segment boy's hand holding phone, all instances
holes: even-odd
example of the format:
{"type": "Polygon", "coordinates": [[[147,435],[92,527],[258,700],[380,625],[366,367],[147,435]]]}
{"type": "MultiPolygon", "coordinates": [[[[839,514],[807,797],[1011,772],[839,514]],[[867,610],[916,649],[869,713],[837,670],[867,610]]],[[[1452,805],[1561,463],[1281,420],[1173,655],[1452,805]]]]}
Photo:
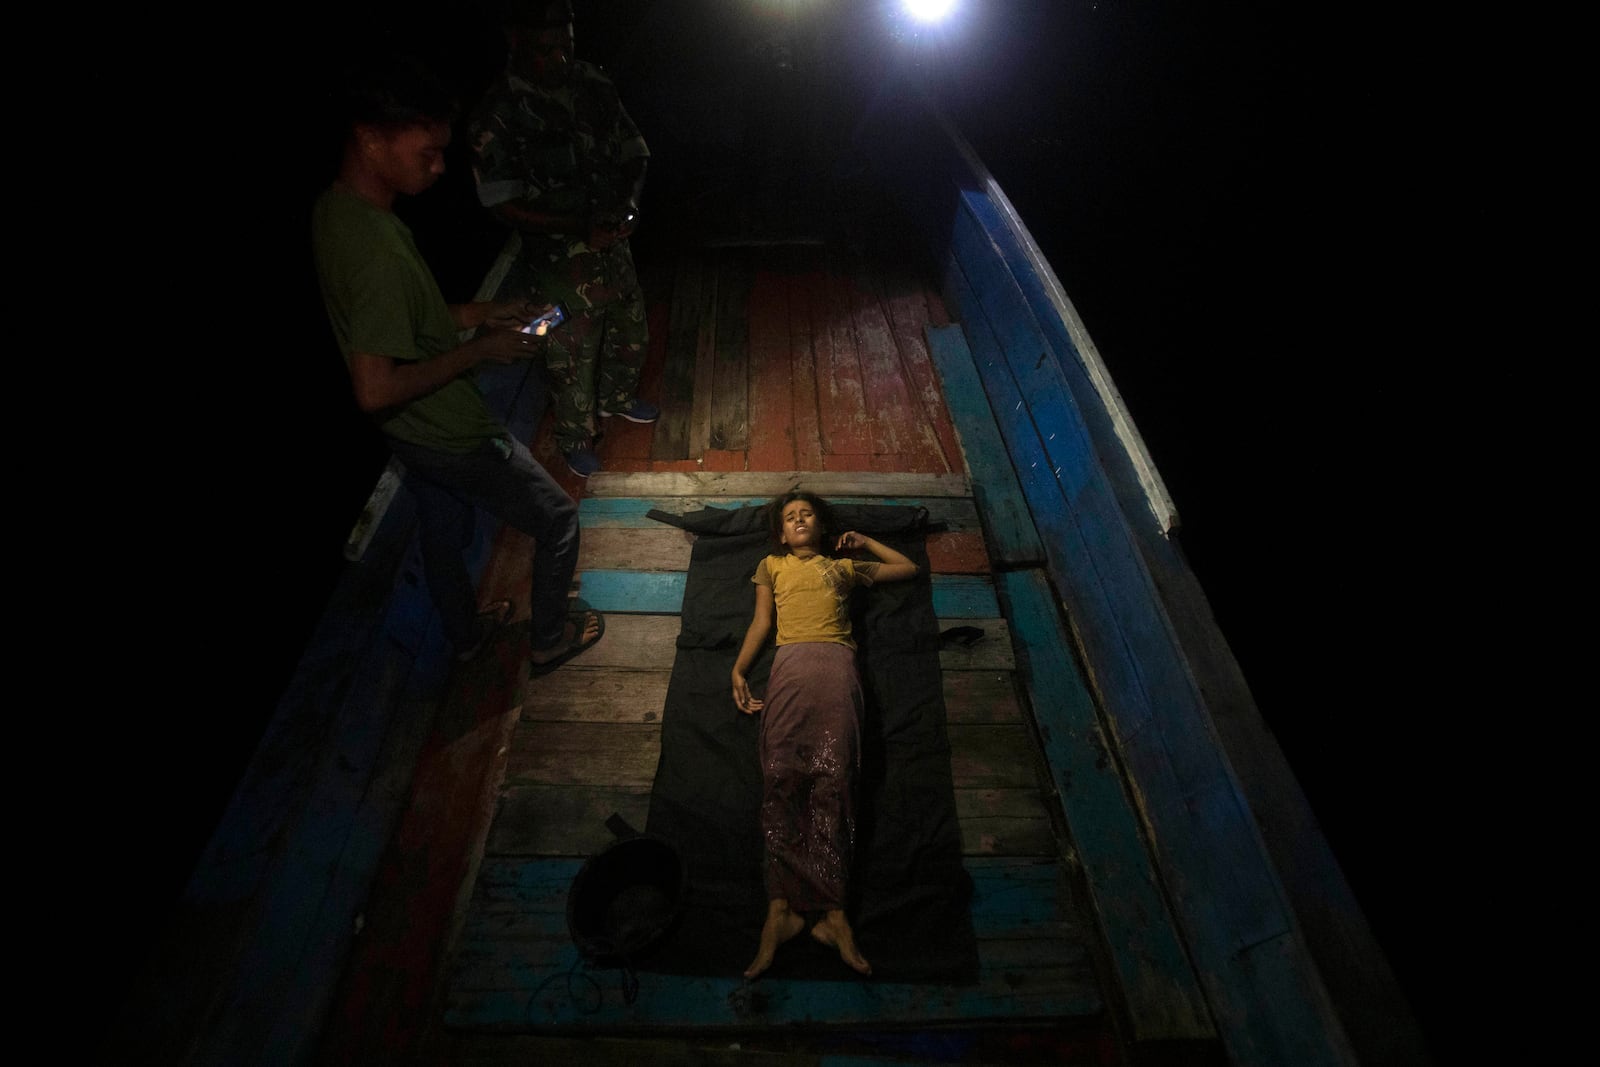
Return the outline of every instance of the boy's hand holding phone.
{"type": "Polygon", "coordinates": [[[567,317],[567,310],[564,305],[559,303],[549,307],[520,326],[518,331],[524,334],[541,337],[565,321],[567,317]]]}

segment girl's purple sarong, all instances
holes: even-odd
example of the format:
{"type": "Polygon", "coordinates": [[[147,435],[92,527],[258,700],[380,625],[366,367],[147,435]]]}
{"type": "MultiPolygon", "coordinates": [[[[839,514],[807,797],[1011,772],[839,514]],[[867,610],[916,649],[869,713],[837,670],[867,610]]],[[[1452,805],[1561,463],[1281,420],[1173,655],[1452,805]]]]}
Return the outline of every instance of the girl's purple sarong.
{"type": "Polygon", "coordinates": [[[783,645],[777,649],[761,716],[759,751],[764,781],[761,818],[765,847],[765,879],[769,900],[785,899],[792,910],[806,912],[843,908],[855,841],[853,789],[859,767],[862,696],[854,649],[838,644],[818,642],[783,645]]]}

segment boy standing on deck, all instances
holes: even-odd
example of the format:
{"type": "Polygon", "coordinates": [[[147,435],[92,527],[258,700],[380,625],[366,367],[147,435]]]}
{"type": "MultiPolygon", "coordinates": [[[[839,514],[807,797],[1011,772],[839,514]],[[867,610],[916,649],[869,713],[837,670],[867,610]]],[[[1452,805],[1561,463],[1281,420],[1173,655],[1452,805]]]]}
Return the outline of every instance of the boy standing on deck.
{"type": "Polygon", "coordinates": [[[566,613],[566,600],[579,549],[577,505],[488,410],[471,373],[478,364],[530,358],[539,352],[538,338],[520,331],[539,309],[527,302],[447,305],[407,226],[391,211],[397,196],[420,194],[442,174],[455,106],[448,92],[423,69],[396,59],[352,77],[345,94],[345,142],[338,176],[313,208],[313,247],[324,304],[349,371],[357,404],[374,418],[392,451],[404,464],[418,504],[419,536],[429,592],[459,660],[469,659],[485,646],[495,623],[510,617],[512,605],[505,601],[480,614],[463,554],[472,539],[474,508],[484,508],[535,539],[530,610],[533,671],[543,674],[598,641],[604,625],[598,612],[566,613]],[[481,328],[476,338],[460,344],[459,330],[481,328]]]}
{"type": "Polygon", "coordinates": [[[660,411],[636,396],[647,343],[646,311],[628,240],[637,225],[649,150],[623,106],[613,84],[597,66],[575,59],[572,6],[565,0],[505,0],[502,20],[509,47],[507,66],[474,113],[469,132],[480,203],[522,235],[521,265],[541,299],[564,303],[572,317],[565,328],[544,341],[546,364],[551,373],[555,441],[572,471],[585,478],[599,469],[596,419],[617,416],[635,423],[655,423],[660,411]]]}

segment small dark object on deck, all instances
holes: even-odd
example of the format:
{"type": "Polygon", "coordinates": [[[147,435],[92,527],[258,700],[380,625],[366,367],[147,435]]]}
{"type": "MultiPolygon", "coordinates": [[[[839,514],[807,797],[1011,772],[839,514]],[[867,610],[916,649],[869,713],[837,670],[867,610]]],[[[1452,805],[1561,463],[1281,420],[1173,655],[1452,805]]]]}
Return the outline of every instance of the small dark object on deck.
{"type": "Polygon", "coordinates": [[[637,832],[618,814],[613,814],[605,823],[619,839],[585,861],[573,881],[567,900],[567,922],[573,941],[585,957],[596,962],[623,965],[629,1003],[636,985],[632,977],[632,958],[646,950],[663,935],[677,918],[687,885],[687,870],[676,848],[661,837],[637,832]]]}
{"type": "Polygon", "coordinates": [[[971,626],[957,626],[943,630],[939,636],[939,643],[941,648],[949,648],[958,646],[969,648],[985,636],[985,632],[982,628],[971,626]]]}

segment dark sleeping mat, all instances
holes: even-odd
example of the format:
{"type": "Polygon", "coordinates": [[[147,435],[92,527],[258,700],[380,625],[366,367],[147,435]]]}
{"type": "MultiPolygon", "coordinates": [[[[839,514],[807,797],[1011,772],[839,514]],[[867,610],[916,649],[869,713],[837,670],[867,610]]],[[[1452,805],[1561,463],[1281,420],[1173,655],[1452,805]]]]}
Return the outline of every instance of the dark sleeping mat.
{"type": "MultiPolygon", "coordinates": [[[[847,912],[875,981],[969,983],[977,981],[978,958],[969,909],[971,882],[962,865],[926,546],[926,512],[919,508],[834,504],[836,532],[857,529],[905,553],[923,569],[914,581],[857,589],[852,606],[865,701],[855,863],[847,912]]],[[[755,954],[766,909],[759,811],[762,785],[757,753],[758,720],[737,711],[731,696],[730,672],[753,612],[755,566],[770,550],[763,508],[711,509],[681,516],[652,511],[652,517],[698,534],[687,576],[681,630],[662,723],[661,752],[648,813],[647,831],[673,842],[685,859],[690,883],[682,913],[669,934],[634,965],[641,971],[728,977],[739,976],[755,954]]],[[[781,947],[767,977],[860,980],[836,954],[804,933],[781,947]]],[[[774,651],[770,643],[748,676],[753,692],[764,693],[774,651]]]]}

